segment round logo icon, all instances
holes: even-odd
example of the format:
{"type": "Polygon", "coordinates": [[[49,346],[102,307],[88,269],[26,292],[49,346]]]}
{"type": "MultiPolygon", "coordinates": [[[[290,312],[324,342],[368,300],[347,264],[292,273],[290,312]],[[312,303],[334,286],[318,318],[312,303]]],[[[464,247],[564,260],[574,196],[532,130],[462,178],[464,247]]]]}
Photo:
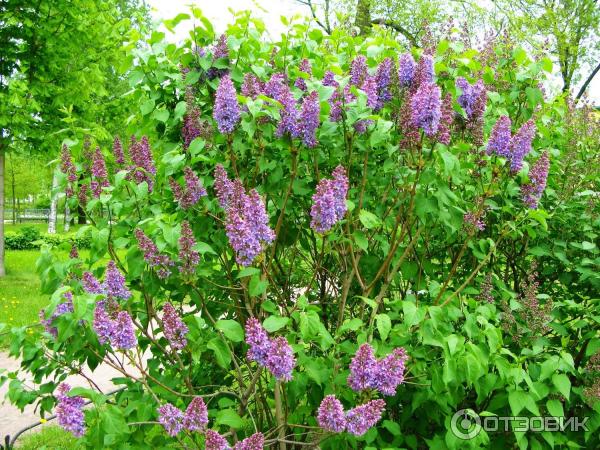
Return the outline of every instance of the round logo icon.
{"type": "Polygon", "coordinates": [[[471,409],[463,409],[456,412],[451,419],[451,432],[457,437],[464,440],[468,440],[477,436],[482,429],[480,416],[471,409]]]}

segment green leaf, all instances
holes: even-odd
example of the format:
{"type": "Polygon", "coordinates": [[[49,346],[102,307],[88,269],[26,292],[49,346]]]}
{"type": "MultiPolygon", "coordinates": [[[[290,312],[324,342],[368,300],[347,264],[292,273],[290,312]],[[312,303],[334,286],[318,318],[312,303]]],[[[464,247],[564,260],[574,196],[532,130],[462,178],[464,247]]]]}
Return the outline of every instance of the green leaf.
{"type": "Polygon", "coordinates": [[[214,352],[216,360],[219,366],[225,369],[228,369],[232,358],[229,349],[223,340],[220,338],[215,337],[210,341],[208,342],[207,347],[214,352]]]}
{"type": "Polygon", "coordinates": [[[155,101],[151,99],[149,99],[141,104],[140,109],[142,115],[146,115],[153,111],[155,105],[155,101]]]}
{"type": "Polygon", "coordinates": [[[236,277],[238,279],[253,275],[261,273],[260,269],[253,267],[245,267],[241,270],[240,270],[236,277]]]}
{"type": "Polygon", "coordinates": [[[377,227],[381,224],[381,220],[374,214],[366,210],[362,209],[359,214],[359,218],[361,222],[365,228],[370,229],[377,227]]]}
{"type": "Polygon", "coordinates": [[[362,327],[363,326],[363,322],[361,319],[357,318],[352,318],[354,319],[346,320],[338,330],[337,333],[339,335],[343,334],[346,331],[356,331],[362,327]]]}
{"type": "Polygon", "coordinates": [[[387,338],[391,329],[391,321],[390,317],[386,314],[378,314],[376,317],[376,325],[382,340],[385,341],[387,338]]]}
{"type": "Polygon", "coordinates": [[[384,420],[382,425],[385,428],[393,435],[396,436],[400,436],[401,434],[401,429],[399,425],[395,422],[393,422],[389,420],[384,420]]]}
{"type": "Polygon", "coordinates": [[[249,291],[250,295],[254,297],[262,295],[266,290],[269,283],[265,280],[261,280],[259,276],[255,274],[252,277],[249,284],[249,291]]]}
{"type": "Polygon", "coordinates": [[[221,331],[229,339],[234,342],[242,342],[244,339],[244,332],[242,327],[236,320],[231,320],[221,319],[216,322],[215,327],[221,331]]]}
{"type": "Polygon", "coordinates": [[[557,417],[564,417],[564,411],[562,403],[557,399],[549,399],[546,404],[548,411],[552,416],[557,417]]]}
{"type": "Polygon", "coordinates": [[[225,425],[237,429],[243,428],[244,424],[244,420],[239,416],[235,410],[231,409],[223,409],[218,411],[216,418],[216,424],[225,425]]]}
{"type": "Polygon", "coordinates": [[[287,325],[290,319],[286,317],[274,316],[269,316],[263,323],[263,328],[270,333],[276,332],[287,325]]]}
{"type": "Polygon", "coordinates": [[[368,248],[368,241],[366,236],[365,233],[360,230],[356,230],[353,234],[354,242],[356,243],[357,247],[366,252],[368,248]]]}
{"type": "Polygon", "coordinates": [[[571,383],[567,375],[563,374],[554,374],[552,377],[552,381],[554,385],[565,398],[569,400],[571,385],[571,383]]]}
{"type": "Polygon", "coordinates": [[[153,113],[153,117],[157,120],[161,122],[165,122],[168,120],[169,116],[170,115],[168,110],[164,109],[158,109],[153,113]]]}

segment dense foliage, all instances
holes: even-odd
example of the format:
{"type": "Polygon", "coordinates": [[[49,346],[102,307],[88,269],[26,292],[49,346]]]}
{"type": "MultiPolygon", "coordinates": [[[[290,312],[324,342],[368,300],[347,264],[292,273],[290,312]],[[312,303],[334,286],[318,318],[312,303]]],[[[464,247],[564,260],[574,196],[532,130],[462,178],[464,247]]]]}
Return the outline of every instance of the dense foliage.
{"type": "Polygon", "coordinates": [[[44,288],[53,298],[34,333],[13,327],[11,351],[39,385],[33,388],[11,373],[9,399],[20,407],[38,401],[42,415],[56,410],[60,425],[81,437],[89,448],[268,448],[362,448],[597,447],[600,422],[598,355],[600,347],[598,289],[598,124],[587,112],[575,111],[561,99],[546,104],[540,82],[553,65],[548,59],[531,60],[523,50],[501,41],[490,41],[483,52],[468,49],[451,37],[408,51],[384,34],[363,39],[335,30],[331,36],[297,23],[277,44],[263,40],[264,25],[242,13],[224,36],[216,36],[209,22],[195,9],[199,25],[183,47],[165,43],[163,34],[155,32],[146,46],[134,54],[130,98],[141,106],[109,153],[87,142],[62,148],[62,184],[73,209],[83,205],[91,225],[79,231],[91,234],[90,258],[59,261],[48,249],[38,263],[44,288]],[[451,417],[463,408],[485,415],[589,417],[586,432],[482,432],[466,442],[451,432],[451,417]],[[114,381],[124,388],[113,395],[60,384],[70,374],[108,364],[123,375],[114,381]],[[113,261],[92,271],[88,268],[107,256],[113,261]],[[84,399],[90,399],[96,407],[82,410],[84,399]]]}

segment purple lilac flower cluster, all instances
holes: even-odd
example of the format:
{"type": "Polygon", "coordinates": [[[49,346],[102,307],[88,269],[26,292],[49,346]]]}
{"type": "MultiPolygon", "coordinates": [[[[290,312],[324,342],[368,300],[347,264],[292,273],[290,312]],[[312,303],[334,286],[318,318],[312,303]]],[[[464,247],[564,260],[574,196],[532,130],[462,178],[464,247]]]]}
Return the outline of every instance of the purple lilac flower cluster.
{"type": "Polygon", "coordinates": [[[68,291],[63,294],[65,301],[58,304],[55,309],[50,318],[46,319],[46,314],[44,309],[40,310],[39,315],[40,321],[44,328],[46,332],[50,334],[56,339],[58,332],[57,328],[52,326],[53,321],[58,317],[66,313],[73,312],[73,296],[72,292],[68,291]]]}
{"type": "Polygon", "coordinates": [[[181,130],[181,134],[183,139],[183,146],[186,151],[194,139],[199,138],[202,134],[202,130],[200,122],[200,110],[195,106],[191,88],[188,88],[186,95],[186,112],[184,116],[184,122],[181,130]]]}
{"type": "Polygon", "coordinates": [[[255,99],[263,92],[264,88],[263,84],[255,74],[249,72],[244,75],[244,79],[241,88],[241,94],[246,97],[253,99],[255,99]]]}
{"type": "Polygon", "coordinates": [[[404,380],[405,364],[408,358],[404,349],[400,348],[394,349],[392,353],[379,360],[375,358],[372,347],[368,344],[363,344],[358,350],[350,365],[350,374],[348,378],[348,384],[354,391],[360,391],[371,388],[377,390],[383,394],[390,396],[395,394],[398,385],[402,384],[404,380]]]}
{"type": "Polygon", "coordinates": [[[257,256],[262,252],[263,246],[274,241],[276,234],[269,228],[268,217],[264,203],[258,192],[254,189],[247,194],[240,180],[229,180],[225,171],[221,165],[217,165],[215,172],[215,187],[220,205],[226,212],[226,232],[230,243],[236,254],[236,259],[239,264],[246,266],[250,265],[257,256]]]}
{"type": "Polygon", "coordinates": [[[370,401],[345,412],[341,403],[334,395],[328,395],[323,399],[318,410],[317,419],[319,426],[325,430],[330,432],[339,433],[345,430],[356,436],[362,436],[373,426],[380,420],[385,408],[385,401],[380,399],[370,401]]]}
{"type": "Polygon", "coordinates": [[[313,202],[311,210],[311,228],[320,233],[324,233],[330,230],[334,224],[343,219],[347,209],[345,201],[348,192],[349,184],[346,172],[343,166],[337,166],[332,175],[334,179],[322,179],[317,186],[316,191],[312,198],[313,202]]]}
{"type": "Polygon", "coordinates": [[[194,397],[186,409],[185,413],[170,403],[165,404],[158,408],[159,418],[159,422],[165,429],[170,436],[175,436],[185,429],[189,431],[202,431],[206,430],[208,422],[208,409],[202,397],[194,397]]]}
{"type": "Polygon", "coordinates": [[[206,189],[203,186],[198,176],[193,171],[191,168],[186,166],[184,169],[184,175],[185,187],[182,186],[172,178],[169,179],[169,183],[175,199],[182,209],[188,209],[194,206],[200,199],[202,197],[207,195],[206,189]]]}
{"type": "Polygon", "coordinates": [[[119,310],[116,304],[112,301],[107,301],[103,300],[96,303],[94,314],[93,327],[98,337],[100,344],[109,342],[113,348],[120,350],[129,350],[137,345],[133,322],[128,312],[124,310],[119,310]],[[108,305],[109,311],[106,310],[108,305]]]}
{"type": "Polygon", "coordinates": [[[91,272],[84,272],[82,279],[83,290],[91,294],[102,294],[106,295],[110,298],[117,298],[126,300],[131,297],[131,293],[127,288],[125,284],[125,279],[113,260],[110,260],[106,267],[105,276],[105,280],[102,284],[94,276],[91,272]]]}
{"type": "Polygon", "coordinates": [[[511,121],[509,117],[505,116],[501,116],[493,127],[487,147],[487,153],[497,155],[508,159],[512,174],[519,172],[522,167],[524,158],[531,150],[531,145],[536,133],[536,127],[532,118],[522,125],[515,135],[511,136],[511,121]]]}
{"type": "Polygon", "coordinates": [[[155,167],[149,142],[147,137],[143,136],[138,142],[134,136],[132,136],[129,151],[133,165],[130,171],[130,176],[135,182],[139,184],[143,182],[147,182],[149,192],[152,191],[154,182],[153,177],[156,173],[156,167],[155,167]]]}
{"type": "Polygon", "coordinates": [[[452,106],[452,97],[450,93],[447,93],[444,98],[441,109],[441,115],[440,122],[438,128],[437,134],[437,138],[439,142],[445,145],[449,145],[451,136],[451,128],[454,118],[454,110],[452,106]]]}
{"type": "Polygon", "coordinates": [[[458,96],[457,101],[464,110],[468,118],[471,119],[475,111],[475,107],[478,99],[485,90],[482,80],[478,80],[475,84],[471,84],[463,77],[458,77],[455,82],[456,86],[463,92],[458,96]]]}
{"type": "Polygon", "coordinates": [[[485,230],[485,223],[482,219],[482,214],[476,211],[470,211],[464,214],[463,219],[464,223],[468,230],[468,231],[472,231],[476,230],[483,231],[485,230]]]}
{"type": "Polygon", "coordinates": [[[441,92],[438,86],[431,82],[427,82],[421,84],[411,99],[412,121],[413,126],[423,129],[424,133],[429,137],[433,136],[437,133],[441,117],[441,92]]]}
{"type": "MultiPolygon", "coordinates": [[[[205,440],[205,450],[230,450],[231,448],[226,439],[217,432],[212,430],[207,430],[205,440]]],[[[262,433],[258,432],[234,445],[233,450],[262,450],[264,447],[264,443],[265,439],[262,433]]]]}
{"type": "MultiPolygon", "coordinates": [[[[229,58],[229,52],[226,34],[222,34],[219,38],[217,42],[212,48],[212,59],[213,63],[219,59],[225,59],[229,58]]],[[[207,72],[207,77],[212,80],[213,78],[221,77],[229,72],[227,69],[219,69],[215,67],[211,67],[207,72]]]]}
{"type": "Polygon", "coordinates": [[[205,450],[229,450],[230,448],[226,439],[217,432],[212,430],[207,430],[205,438],[205,450]]]}
{"type": "Polygon", "coordinates": [[[319,125],[320,107],[318,92],[314,91],[303,99],[300,116],[299,132],[306,147],[310,148],[314,148],[318,143],[316,135],[316,131],[319,125]]]}
{"type": "Polygon", "coordinates": [[[368,74],[366,59],[363,55],[359,55],[352,60],[350,68],[350,84],[358,87],[362,86],[363,82],[368,74]]]}
{"type": "Polygon", "coordinates": [[[277,380],[290,381],[292,378],[292,372],[296,362],[292,349],[285,338],[281,336],[271,339],[270,338],[258,320],[254,318],[249,318],[246,324],[246,342],[250,347],[247,354],[248,359],[256,362],[260,365],[266,367],[274,376],[277,380]]]}
{"type": "Polygon", "coordinates": [[[166,278],[171,274],[170,267],[174,265],[174,263],[167,255],[161,254],[156,246],[148,236],[140,229],[136,229],[134,233],[137,240],[139,248],[143,252],[145,261],[152,267],[156,269],[157,276],[162,279],[166,278]]]}
{"type": "Polygon", "coordinates": [[[328,102],[330,106],[330,113],[329,117],[332,122],[337,122],[342,119],[343,109],[343,95],[339,89],[339,83],[335,79],[334,73],[330,71],[326,71],[322,80],[322,86],[335,87],[335,90],[329,99],[328,102]]]}
{"type": "Polygon", "coordinates": [[[214,109],[213,112],[214,119],[216,120],[218,128],[221,133],[227,134],[231,134],[240,120],[240,107],[238,103],[236,90],[229,75],[225,75],[221,79],[216,92],[214,109]]]}
{"type": "Polygon", "coordinates": [[[529,172],[529,178],[530,182],[521,186],[521,193],[524,204],[531,209],[536,209],[546,186],[546,184],[549,168],[549,156],[547,151],[544,151],[540,157],[532,167],[529,172]]]}
{"type": "Polygon", "coordinates": [[[92,193],[94,197],[99,198],[102,188],[109,186],[108,175],[105,162],[104,157],[99,147],[96,147],[92,160],[91,173],[93,178],[90,184],[92,193]]]}
{"type": "Polygon", "coordinates": [[[416,63],[411,53],[409,52],[403,54],[399,57],[398,66],[398,75],[400,86],[406,88],[410,87],[413,81],[415,74],[416,67],[416,63]]]}
{"type": "Polygon", "coordinates": [[[60,169],[63,174],[67,175],[67,179],[68,183],[66,190],[66,197],[72,197],[74,193],[73,184],[78,180],[77,176],[76,169],[73,163],[71,154],[69,148],[63,144],[61,152],[61,162],[60,169]]]}
{"type": "MultiPolygon", "coordinates": [[[[304,58],[301,62],[299,68],[300,71],[310,76],[312,75],[312,68],[310,63],[308,59],[304,58]]],[[[294,85],[299,89],[303,91],[307,91],[307,86],[304,78],[300,77],[298,77],[295,82],[294,85]]]]}
{"type": "Polygon", "coordinates": [[[76,245],[72,245],[69,254],[69,258],[72,259],[78,259],[79,257],[79,255],[78,250],[76,245]]]}
{"type": "Polygon", "coordinates": [[[391,58],[387,58],[382,61],[377,70],[375,77],[377,88],[377,104],[375,110],[380,110],[384,105],[386,103],[392,99],[391,87],[392,75],[394,67],[393,66],[393,62],[391,58]]]}
{"type": "Polygon", "coordinates": [[[85,402],[83,398],[79,396],[69,396],[68,394],[71,388],[67,383],[61,383],[58,388],[58,392],[56,396],[58,402],[55,411],[59,426],[72,433],[75,437],[80,437],[84,435],[86,430],[83,409],[85,402]]]}
{"type": "Polygon", "coordinates": [[[200,256],[198,252],[193,249],[196,244],[191,227],[187,221],[183,221],[181,227],[181,235],[178,241],[180,252],[179,250],[180,273],[187,275],[193,275],[200,260],[200,256]]]}
{"type": "Polygon", "coordinates": [[[125,156],[121,141],[119,137],[120,136],[115,136],[113,143],[113,155],[115,159],[115,163],[119,166],[123,166],[125,163],[125,156]]]}
{"type": "Polygon", "coordinates": [[[166,302],[163,307],[163,319],[162,317],[164,335],[172,347],[179,350],[183,348],[187,345],[187,340],[185,336],[189,330],[171,303],[166,302]]]}

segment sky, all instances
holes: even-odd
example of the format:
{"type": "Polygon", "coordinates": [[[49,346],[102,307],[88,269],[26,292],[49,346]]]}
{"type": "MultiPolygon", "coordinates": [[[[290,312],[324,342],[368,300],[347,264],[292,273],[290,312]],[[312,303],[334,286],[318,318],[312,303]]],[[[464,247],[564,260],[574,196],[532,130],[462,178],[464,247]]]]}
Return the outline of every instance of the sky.
{"type": "MultiPolygon", "coordinates": [[[[286,29],[279,18],[283,16],[290,17],[296,14],[309,14],[308,8],[293,0],[157,0],[147,0],[147,4],[152,8],[152,15],[155,20],[173,19],[179,13],[189,13],[189,5],[193,5],[201,9],[204,14],[212,23],[216,31],[224,31],[228,23],[232,22],[232,16],[229,8],[235,11],[246,10],[253,10],[253,15],[263,20],[271,36],[275,38],[286,29]]],[[[179,42],[186,38],[192,26],[192,21],[184,21],[177,26],[175,35],[165,29],[161,28],[167,35],[168,39],[174,42],[179,42]]],[[[600,74],[597,74],[587,91],[590,98],[596,105],[600,105],[600,74]]]]}

